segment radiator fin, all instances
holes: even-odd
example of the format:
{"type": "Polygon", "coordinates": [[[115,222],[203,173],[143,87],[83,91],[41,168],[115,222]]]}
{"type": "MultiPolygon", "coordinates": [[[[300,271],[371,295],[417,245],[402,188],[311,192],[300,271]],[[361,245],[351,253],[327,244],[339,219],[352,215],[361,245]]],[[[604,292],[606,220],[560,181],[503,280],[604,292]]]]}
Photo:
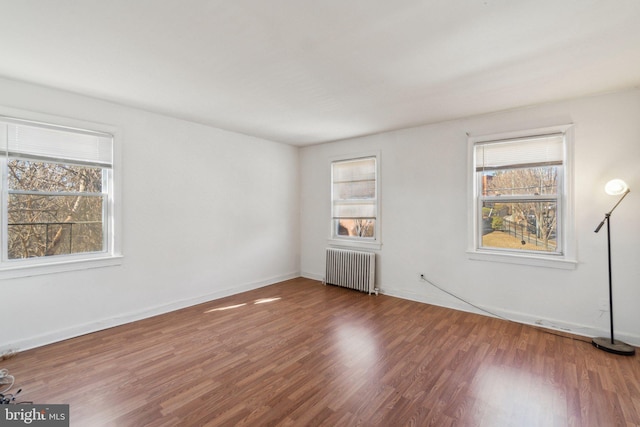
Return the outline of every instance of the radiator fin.
{"type": "Polygon", "coordinates": [[[363,292],[371,293],[376,292],[375,287],[375,253],[340,249],[328,248],[326,251],[326,270],[325,283],[357,290],[363,292]]]}

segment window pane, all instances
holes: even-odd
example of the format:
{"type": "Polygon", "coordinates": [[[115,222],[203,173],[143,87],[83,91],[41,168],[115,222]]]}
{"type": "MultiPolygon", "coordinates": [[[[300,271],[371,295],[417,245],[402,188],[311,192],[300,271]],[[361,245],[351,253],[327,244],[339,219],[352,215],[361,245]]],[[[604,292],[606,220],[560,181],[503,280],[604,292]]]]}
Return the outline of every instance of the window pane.
{"type": "Polygon", "coordinates": [[[49,163],[26,160],[10,159],[8,163],[8,184],[10,190],[56,192],[87,192],[102,193],[102,168],[96,167],[87,167],[56,163],[49,163]]]}
{"type": "Polygon", "coordinates": [[[480,172],[481,186],[481,196],[487,196],[516,195],[553,195],[557,194],[558,188],[558,176],[559,166],[547,166],[543,167],[536,167],[502,170],[486,172],[480,172]]]}
{"type": "Polygon", "coordinates": [[[0,121],[0,128],[6,132],[8,138],[4,141],[0,141],[0,150],[8,150],[11,157],[23,157],[56,160],[61,159],[75,163],[94,165],[103,165],[109,168],[113,162],[113,136],[105,133],[80,130],[72,130],[52,125],[46,125],[33,123],[29,124],[22,120],[9,119],[0,121]]]}
{"type": "Polygon", "coordinates": [[[556,230],[557,224],[557,203],[553,201],[514,203],[483,202],[482,207],[482,247],[489,248],[516,249],[532,251],[557,252],[556,230]]]}
{"type": "Polygon", "coordinates": [[[334,200],[366,199],[371,199],[375,198],[375,190],[376,192],[375,179],[370,181],[362,181],[346,182],[334,183],[333,188],[334,200]]]}
{"type": "Polygon", "coordinates": [[[103,250],[103,196],[63,196],[10,194],[8,210],[8,259],[37,257],[54,255],[91,252],[98,252],[103,250]]]}
{"type": "Polygon", "coordinates": [[[376,169],[375,162],[375,158],[366,158],[362,159],[335,162],[332,164],[333,168],[333,182],[365,181],[363,180],[375,180],[376,169]]]}
{"type": "Polygon", "coordinates": [[[333,208],[334,218],[351,219],[374,219],[376,216],[376,207],[375,200],[371,201],[364,201],[359,203],[351,201],[342,203],[336,202],[333,208]]]}
{"type": "Polygon", "coordinates": [[[539,165],[560,164],[563,160],[563,146],[564,136],[561,134],[542,136],[508,140],[507,141],[480,143],[475,146],[476,170],[485,170],[508,169],[528,165],[539,165]]]}
{"type": "Polygon", "coordinates": [[[336,235],[341,236],[374,238],[375,223],[375,219],[339,219],[335,221],[336,235]]]}

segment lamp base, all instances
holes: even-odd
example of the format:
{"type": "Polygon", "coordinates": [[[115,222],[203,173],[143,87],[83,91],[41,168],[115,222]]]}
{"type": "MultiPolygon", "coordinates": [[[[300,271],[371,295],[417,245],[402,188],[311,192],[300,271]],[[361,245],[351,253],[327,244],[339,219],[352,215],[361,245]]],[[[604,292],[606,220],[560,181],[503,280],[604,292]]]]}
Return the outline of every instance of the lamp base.
{"type": "Polygon", "coordinates": [[[631,356],[635,354],[635,348],[623,342],[614,339],[613,341],[609,338],[601,337],[593,338],[592,342],[593,346],[604,351],[620,355],[624,355],[631,356]]]}

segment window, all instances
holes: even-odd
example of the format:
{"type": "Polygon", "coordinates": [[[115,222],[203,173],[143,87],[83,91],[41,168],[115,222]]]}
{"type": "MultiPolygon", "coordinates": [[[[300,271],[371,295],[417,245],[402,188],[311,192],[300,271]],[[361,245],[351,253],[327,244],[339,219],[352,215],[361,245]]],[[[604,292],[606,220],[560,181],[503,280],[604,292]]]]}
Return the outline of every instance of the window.
{"type": "Polygon", "coordinates": [[[567,178],[567,127],[546,129],[507,137],[476,138],[472,141],[474,210],[473,239],[472,251],[511,256],[536,257],[565,259],[571,251],[569,240],[571,219],[569,213],[570,208],[567,178]]]}
{"type": "Polygon", "coordinates": [[[0,203],[0,214],[2,218],[0,268],[24,267],[57,261],[85,260],[113,255],[113,178],[112,174],[113,158],[113,137],[109,134],[4,117],[0,117],[0,167],[2,178],[2,197],[0,203]]]}
{"type": "Polygon", "coordinates": [[[378,162],[376,156],[370,156],[343,160],[333,161],[331,165],[332,181],[332,234],[333,238],[365,242],[375,242],[378,238],[378,184],[377,180],[378,172],[378,162]]]}

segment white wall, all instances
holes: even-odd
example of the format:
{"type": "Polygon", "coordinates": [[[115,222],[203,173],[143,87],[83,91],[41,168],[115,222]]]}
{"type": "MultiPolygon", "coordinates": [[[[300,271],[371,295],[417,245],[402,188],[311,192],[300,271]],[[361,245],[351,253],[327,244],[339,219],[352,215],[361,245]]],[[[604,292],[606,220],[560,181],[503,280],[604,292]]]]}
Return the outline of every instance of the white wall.
{"type": "Polygon", "coordinates": [[[63,92],[6,80],[0,80],[0,104],[5,107],[107,124],[117,127],[120,133],[122,196],[122,236],[123,264],[118,266],[0,281],[4,327],[0,328],[0,353],[9,349],[21,350],[200,302],[262,286],[299,275],[298,152],[296,148],[63,92]]]}
{"type": "Polygon", "coordinates": [[[328,244],[330,203],[329,157],[369,150],[381,150],[381,172],[382,248],[379,252],[377,283],[384,294],[472,311],[477,311],[418,279],[420,273],[442,287],[473,303],[514,320],[570,330],[578,334],[590,336],[609,336],[609,314],[599,310],[599,302],[608,297],[606,250],[606,233],[594,233],[595,228],[616,200],[603,192],[604,184],[615,176],[626,180],[632,190],[611,218],[614,283],[614,305],[616,337],[640,346],[640,220],[640,91],[634,90],[523,109],[303,148],[300,155],[301,183],[301,268],[303,276],[320,279],[324,271],[324,251],[328,244]],[[557,125],[575,123],[575,205],[578,266],[573,271],[471,260],[467,259],[467,131],[474,136],[557,125]]]}

